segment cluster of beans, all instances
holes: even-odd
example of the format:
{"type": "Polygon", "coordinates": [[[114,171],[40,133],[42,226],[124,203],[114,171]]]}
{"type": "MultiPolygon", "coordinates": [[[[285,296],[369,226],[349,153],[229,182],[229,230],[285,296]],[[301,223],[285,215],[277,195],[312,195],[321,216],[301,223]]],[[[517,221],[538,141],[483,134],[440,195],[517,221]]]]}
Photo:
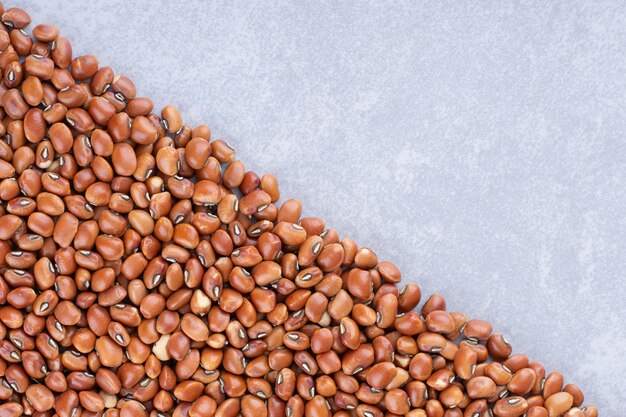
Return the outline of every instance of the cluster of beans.
{"type": "Polygon", "coordinates": [[[1,130],[0,157],[0,417],[34,416],[183,417],[329,417],[489,417],[596,417],[596,407],[583,405],[583,393],[558,372],[547,374],[542,365],[512,351],[510,344],[485,321],[468,319],[463,313],[447,312],[444,298],[434,294],[416,311],[421,298],[420,287],[412,282],[399,290],[400,270],[347,237],[342,239],[319,218],[301,218],[301,204],[293,199],[280,204],[276,178],[247,171],[227,142],[212,139],[208,126],[187,127],[175,107],[168,106],[155,115],[151,99],[136,97],[135,85],[88,55],[73,58],[71,45],[52,25],[37,25],[30,35],[23,30],[31,19],[21,8],[4,9],[0,3],[1,130]]]}

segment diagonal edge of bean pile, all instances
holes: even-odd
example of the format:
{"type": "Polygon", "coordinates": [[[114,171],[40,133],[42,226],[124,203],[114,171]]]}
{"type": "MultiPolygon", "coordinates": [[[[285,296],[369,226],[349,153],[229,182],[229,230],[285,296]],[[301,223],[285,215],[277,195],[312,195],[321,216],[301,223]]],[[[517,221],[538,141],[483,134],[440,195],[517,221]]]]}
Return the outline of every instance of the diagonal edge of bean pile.
{"type": "Polygon", "coordinates": [[[419,285],[411,282],[399,290],[401,275],[397,267],[326,226],[322,218],[301,218],[301,203],[288,199],[278,207],[280,195],[275,177],[247,171],[226,141],[212,138],[208,126],[189,127],[171,104],[155,115],[151,99],[137,97],[133,81],[99,65],[94,55],[72,56],[72,46],[54,25],[35,25],[31,35],[24,31],[32,20],[25,11],[0,5],[0,66],[3,75],[0,90],[0,246],[0,417],[34,416],[183,417],[303,417],[402,417],[596,417],[597,407],[586,405],[580,388],[522,354],[512,355],[512,347],[489,323],[447,310],[444,298],[434,293],[415,311],[422,297],[419,285]]]}

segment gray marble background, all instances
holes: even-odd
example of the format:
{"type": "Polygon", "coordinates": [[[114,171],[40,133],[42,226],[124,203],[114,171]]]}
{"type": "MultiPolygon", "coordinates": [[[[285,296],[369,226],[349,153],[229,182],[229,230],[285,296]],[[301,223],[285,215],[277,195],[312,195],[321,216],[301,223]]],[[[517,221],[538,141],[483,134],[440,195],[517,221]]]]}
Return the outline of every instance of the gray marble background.
{"type": "Polygon", "coordinates": [[[172,102],[180,108],[187,122],[209,124],[215,135],[232,143],[247,166],[259,173],[276,173],[284,196],[302,199],[306,214],[324,217],[328,224],[402,267],[404,281],[417,281],[426,293],[439,292],[446,296],[449,307],[492,322],[513,342],[515,349],[545,364],[548,370],[563,370],[567,382],[578,383],[605,416],[621,416],[625,393],[626,296],[626,215],[626,7],[622,1],[366,2],[225,2],[81,1],[20,1],[38,23],[54,23],[73,41],[75,54],[90,53],[135,81],[140,95],[152,97],[159,107],[172,102]]]}

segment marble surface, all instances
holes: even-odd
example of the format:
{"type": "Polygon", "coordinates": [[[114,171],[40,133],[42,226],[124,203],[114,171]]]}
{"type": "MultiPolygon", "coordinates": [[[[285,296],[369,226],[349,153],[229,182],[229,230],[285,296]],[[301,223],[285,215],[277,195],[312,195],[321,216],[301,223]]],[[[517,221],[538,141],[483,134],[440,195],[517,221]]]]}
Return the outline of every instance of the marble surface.
{"type": "Polygon", "coordinates": [[[579,384],[604,416],[620,416],[625,393],[626,296],[626,190],[626,9],[620,1],[387,2],[276,2],[28,1],[19,3],[32,14],[35,23],[56,23],[73,42],[75,54],[90,53],[135,81],[140,94],[153,98],[159,107],[173,102],[189,122],[210,124],[215,137],[227,138],[250,169],[277,174],[283,195],[303,200],[306,215],[323,216],[329,225],[401,266],[404,281],[417,281],[426,293],[441,292],[451,308],[493,322],[512,342],[516,350],[544,363],[549,370],[563,370],[567,381],[579,384]]]}

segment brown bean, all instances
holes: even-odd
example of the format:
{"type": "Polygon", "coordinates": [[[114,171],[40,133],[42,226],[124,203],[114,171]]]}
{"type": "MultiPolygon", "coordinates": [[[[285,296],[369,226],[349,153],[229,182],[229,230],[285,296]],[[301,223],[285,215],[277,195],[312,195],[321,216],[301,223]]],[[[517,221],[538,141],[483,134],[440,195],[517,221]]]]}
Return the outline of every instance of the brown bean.
{"type": "Polygon", "coordinates": [[[98,61],[96,57],[92,55],[84,55],[73,59],[71,62],[71,71],[73,76],[78,80],[85,80],[91,78],[95,74],[98,67],[98,61]]]}
{"type": "Polygon", "coordinates": [[[49,410],[53,408],[54,402],[54,397],[52,392],[44,385],[38,384],[29,385],[25,392],[25,395],[28,401],[33,407],[36,411],[40,412],[44,412],[49,410]]]}
{"type": "Polygon", "coordinates": [[[194,315],[186,314],[181,321],[181,328],[184,333],[194,341],[204,341],[208,338],[209,334],[209,330],[207,326],[201,319],[194,315]]]}
{"type": "Polygon", "coordinates": [[[132,175],[137,167],[137,160],[135,156],[134,152],[132,148],[129,144],[125,143],[118,143],[114,145],[112,156],[112,161],[115,172],[119,175],[128,176],[132,175]]]}
{"type": "Polygon", "coordinates": [[[5,11],[2,15],[1,19],[4,24],[11,28],[21,29],[29,25],[31,21],[29,14],[23,10],[19,8],[10,8],[5,11]]]}
{"type": "Polygon", "coordinates": [[[102,336],[97,339],[95,345],[95,349],[103,365],[109,367],[116,367],[122,364],[123,356],[123,351],[119,345],[112,339],[108,336],[102,336]]]}
{"type": "Polygon", "coordinates": [[[54,70],[54,63],[51,58],[47,58],[39,55],[29,55],[24,62],[24,66],[26,73],[37,77],[43,80],[48,80],[52,78],[54,70]]]}
{"type": "Polygon", "coordinates": [[[536,375],[533,369],[527,368],[523,368],[515,373],[512,379],[507,385],[507,389],[514,394],[521,395],[525,395],[531,391],[535,383],[536,379],[536,375]]]}
{"type": "Polygon", "coordinates": [[[68,110],[65,115],[65,118],[68,124],[77,131],[81,133],[86,133],[92,131],[95,127],[94,122],[89,113],[85,110],[81,108],[74,108],[68,110]]]}
{"type": "Polygon", "coordinates": [[[573,405],[574,407],[578,407],[583,404],[584,399],[584,395],[582,391],[577,385],[573,384],[567,384],[563,389],[563,391],[568,393],[572,395],[573,401],[573,405]]]}
{"type": "Polygon", "coordinates": [[[33,36],[38,40],[42,42],[52,42],[58,37],[59,33],[59,29],[55,26],[47,24],[37,24],[33,29],[33,36]]]}
{"type": "Polygon", "coordinates": [[[559,416],[563,414],[572,407],[574,401],[573,397],[570,393],[566,392],[560,392],[552,395],[546,398],[545,403],[545,407],[550,417],[555,417],[559,416]]]}
{"type": "Polygon", "coordinates": [[[546,399],[554,394],[562,391],[564,378],[561,372],[556,371],[547,376],[544,383],[543,392],[543,397],[546,399]]]}
{"type": "Polygon", "coordinates": [[[487,322],[480,320],[470,320],[465,327],[463,333],[467,338],[474,338],[480,341],[485,341],[489,338],[492,329],[492,325],[487,322]]]}
{"type": "Polygon", "coordinates": [[[436,310],[429,313],[426,317],[426,325],[429,331],[434,332],[447,334],[455,330],[455,325],[453,317],[445,311],[440,310],[436,310]]]}
{"type": "Polygon", "coordinates": [[[7,114],[14,119],[22,119],[28,110],[28,105],[25,101],[22,96],[17,89],[10,89],[2,96],[1,103],[6,113],[7,114]]]}
{"type": "Polygon", "coordinates": [[[33,40],[27,33],[22,30],[16,29],[10,31],[10,35],[11,43],[16,52],[21,55],[28,55],[31,50],[33,44],[33,40]]]}

